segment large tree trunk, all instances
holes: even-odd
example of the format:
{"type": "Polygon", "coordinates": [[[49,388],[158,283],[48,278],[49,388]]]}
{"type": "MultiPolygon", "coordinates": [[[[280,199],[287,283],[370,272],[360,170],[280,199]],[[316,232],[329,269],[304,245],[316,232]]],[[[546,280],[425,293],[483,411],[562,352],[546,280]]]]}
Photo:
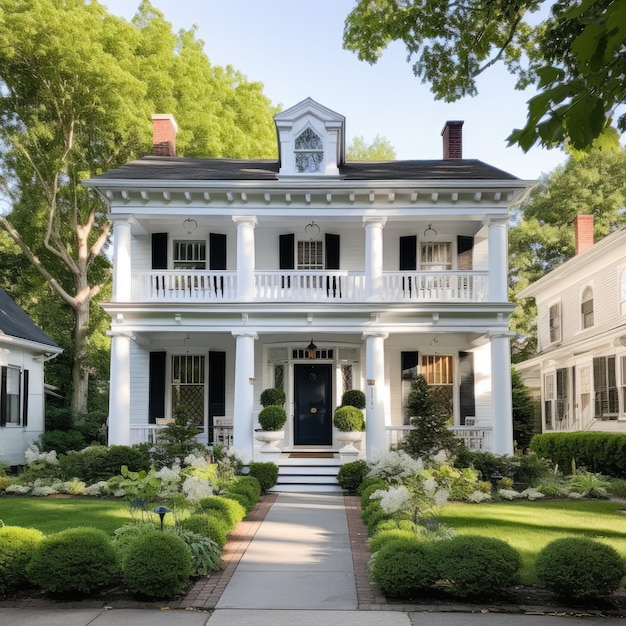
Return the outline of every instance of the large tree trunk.
{"type": "Polygon", "coordinates": [[[87,353],[87,345],[88,341],[87,330],[89,322],[90,312],[90,305],[89,288],[83,288],[82,292],[88,295],[82,299],[77,298],[76,304],[74,308],[75,319],[74,336],[74,359],[72,371],[72,394],[71,407],[74,412],[78,414],[83,414],[88,412],[88,385],[89,373],[88,368],[85,363],[85,357],[87,353]]]}

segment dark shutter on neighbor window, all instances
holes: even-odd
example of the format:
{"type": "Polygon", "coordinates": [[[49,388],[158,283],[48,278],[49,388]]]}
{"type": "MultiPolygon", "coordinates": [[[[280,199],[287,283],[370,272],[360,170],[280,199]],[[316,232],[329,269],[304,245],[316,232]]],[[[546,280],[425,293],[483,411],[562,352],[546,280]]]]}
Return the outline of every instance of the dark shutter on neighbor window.
{"type": "Polygon", "coordinates": [[[167,243],[168,237],[167,233],[152,233],[152,269],[168,269],[167,243]]]}
{"type": "Polygon", "coordinates": [[[22,426],[25,427],[28,425],[28,411],[29,389],[29,370],[23,370],[23,379],[22,392],[23,396],[22,413],[22,426]]]}
{"type": "Polygon", "coordinates": [[[340,236],[332,234],[325,234],[325,268],[328,270],[340,270],[340,236]]]}
{"type": "Polygon", "coordinates": [[[156,419],[165,417],[166,363],[167,352],[150,352],[149,367],[149,423],[156,424],[156,419]]]}
{"type": "Polygon", "coordinates": [[[226,360],[226,353],[221,351],[210,351],[208,355],[209,377],[208,402],[210,425],[213,426],[213,416],[225,416],[225,411],[226,381],[225,382],[226,360]]]}
{"type": "Polygon", "coordinates": [[[458,235],[457,238],[457,269],[462,270],[473,270],[473,262],[472,258],[474,241],[473,237],[463,236],[458,235]]]}
{"type": "Polygon", "coordinates": [[[294,234],[279,235],[279,269],[283,269],[287,270],[294,269],[295,267],[294,246],[295,238],[294,234]]]}
{"type": "Polygon", "coordinates": [[[399,265],[399,271],[413,271],[417,269],[417,237],[413,235],[414,236],[403,236],[399,238],[399,248],[400,252],[399,265]]]}
{"type": "Polygon", "coordinates": [[[0,368],[0,426],[6,426],[7,410],[7,375],[8,369],[5,365],[0,368]]]}
{"type": "Polygon", "coordinates": [[[459,352],[460,399],[460,421],[461,425],[465,425],[466,417],[475,417],[475,410],[474,371],[473,354],[466,352],[459,352]]]}
{"type": "Polygon", "coordinates": [[[209,233],[209,270],[227,270],[227,261],[226,234],[209,233]]]}

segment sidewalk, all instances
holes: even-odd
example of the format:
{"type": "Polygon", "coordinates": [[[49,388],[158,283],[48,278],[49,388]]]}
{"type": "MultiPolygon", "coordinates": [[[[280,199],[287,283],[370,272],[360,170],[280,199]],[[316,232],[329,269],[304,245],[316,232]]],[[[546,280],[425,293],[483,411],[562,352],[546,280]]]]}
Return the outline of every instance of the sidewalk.
{"type": "Polygon", "coordinates": [[[0,601],[0,626],[209,626],[292,626],[377,626],[383,621],[386,626],[458,625],[511,626],[553,626],[564,623],[563,616],[568,615],[567,626],[624,623],[619,617],[594,616],[565,610],[546,615],[542,607],[515,607],[444,604],[405,605],[388,602],[367,577],[367,532],[360,519],[360,506],[358,497],[335,494],[310,494],[283,493],[264,496],[252,513],[231,535],[223,553],[224,569],[197,582],[185,597],[173,603],[148,603],[121,601],[104,604],[96,600],[67,603],[44,600],[0,601]]]}

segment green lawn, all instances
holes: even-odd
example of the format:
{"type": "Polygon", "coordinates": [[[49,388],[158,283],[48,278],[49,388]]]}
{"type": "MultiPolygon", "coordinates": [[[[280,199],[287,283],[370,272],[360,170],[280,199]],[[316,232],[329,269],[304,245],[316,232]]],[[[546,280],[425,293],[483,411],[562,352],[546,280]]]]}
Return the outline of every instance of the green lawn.
{"type": "Polygon", "coordinates": [[[554,539],[576,535],[598,540],[614,547],[626,559],[626,515],[620,511],[626,509],[626,504],[610,501],[586,500],[582,501],[521,501],[501,503],[466,504],[450,504],[445,506],[439,518],[442,522],[456,529],[458,534],[474,534],[498,538],[506,541],[520,552],[523,562],[521,573],[522,584],[530,585],[538,584],[534,569],[534,562],[540,549],[554,539]]]}

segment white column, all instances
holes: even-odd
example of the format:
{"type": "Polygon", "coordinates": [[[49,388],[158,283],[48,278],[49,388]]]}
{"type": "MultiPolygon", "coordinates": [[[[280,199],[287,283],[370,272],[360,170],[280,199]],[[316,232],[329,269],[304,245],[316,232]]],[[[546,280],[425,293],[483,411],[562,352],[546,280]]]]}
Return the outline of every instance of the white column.
{"type": "Polygon", "coordinates": [[[366,298],[369,300],[383,300],[383,228],[386,222],[386,218],[375,218],[363,217],[363,223],[365,230],[365,280],[366,298]]]}
{"type": "Polygon", "coordinates": [[[492,424],[492,453],[513,455],[513,424],[511,383],[510,340],[511,333],[507,331],[490,333],[491,363],[492,424]]]}
{"type": "Polygon", "coordinates": [[[114,225],[113,248],[113,290],[112,301],[117,302],[131,301],[131,228],[130,221],[126,219],[124,220],[116,220],[114,225]]]}
{"type": "Polygon", "coordinates": [[[507,237],[508,219],[494,219],[489,221],[488,232],[488,254],[489,260],[488,264],[489,274],[489,301],[494,302],[508,302],[508,241],[507,237]]]}
{"type": "Polygon", "coordinates": [[[232,332],[236,340],[234,398],[233,439],[233,446],[249,460],[253,460],[253,402],[254,380],[254,342],[258,337],[257,333],[245,332],[232,332]]]}
{"type": "Polygon", "coordinates": [[[366,431],[366,456],[368,460],[373,458],[377,454],[385,452],[388,448],[387,441],[385,413],[385,375],[384,342],[388,335],[380,332],[363,333],[366,344],[366,431]]]}
{"type": "Polygon", "coordinates": [[[116,334],[111,337],[110,371],[109,409],[108,424],[108,445],[130,445],[130,337],[126,335],[116,334]]]}
{"type": "Polygon", "coordinates": [[[254,300],[255,246],[255,241],[254,230],[258,219],[254,216],[233,216],[233,220],[237,226],[237,300],[250,301],[254,300]]]}

